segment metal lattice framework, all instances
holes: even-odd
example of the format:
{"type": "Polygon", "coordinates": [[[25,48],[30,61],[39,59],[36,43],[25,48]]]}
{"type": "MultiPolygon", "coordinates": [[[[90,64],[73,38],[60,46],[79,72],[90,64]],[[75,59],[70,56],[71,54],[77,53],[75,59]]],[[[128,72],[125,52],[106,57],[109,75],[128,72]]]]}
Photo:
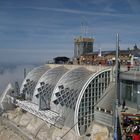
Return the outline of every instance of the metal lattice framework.
{"type": "Polygon", "coordinates": [[[44,74],[42,76],[39,80],[36,86],[33,97],[32,101],[36,104],[38,104],[40,109],[49,109],[50,107],[51,96],[54,88],[56,85],[58,81],[64,73],[68,71],[64,66],[59,66],[54,68],[53,68],[49,70],[44,74]]]}
{"type": "Polygon", "coordinates": [[[47,122],[48,122],[53,125],[59,128],[62,128],[64,124],[64,118],[60,116],[58,115],[60,114],[49,110],[44,111],[40,110],[39,111],[39,106],[38,106],[35,104],[31,102],[27,101],[21,101],[11,96],[7,95],[6,94],[7,99],[11,102],[15,104],[17,106],[18,106],[24,110],[38,117],[47,122]]]}
{"type": "Polygon", "coordinates": [[[27,76],[25,78],[21,86],[20,90],[20,94],[24,94],[26,99],[31,100],[34,92],[35,87],[39,79],[42,75],[43,74],[48,70],[51,68],[47,65],[45,65],[38,67],[33,69],[33,70],[29,72],[27,76]]]}
{"type": "MultiPolygon", "coordinates": [[[[40,117],[42,116],[37,113],[41,111],[42,113],[48,111],[56,112],[57,116],[63,118],[63,124],[70,128],[74,128],[76,133],[79,135],[82,135],[86,133],[87,129],[91,124],[94,119],[94,108],[96,104],[97,104],[99,100],[104,94],[109,85],[112,78],[112,69],[109,67],[104,68],[100,67],[94,67],[90,68],[83,66],[74,66],[74,65],[66,67],[67,66],[57,65],[53,66],[45,65],[46,66],[39,67],[31,71],[25,78],[21,87],[20,93],[26,95],[26,99],[30,99],[30,105],[27,101],[25,102],[21,102],[23,106],[22,107],[29,111],[36,110],[31,114],[35,114],[40,117]]],[[[46,120],[49,122],[49,119],[46,120]]]]}
{"type": "Polygon", "coordinates": [[[51,108],[57,112],[58,112],[62,115],[66,116],[66,118],[65,125],[66,125],[70,127],[73,125],[74,117],[74,112],[76,103],[80,92],[85,83],[89,78],[92,74],[92,72],[83,67],[78,67],[80,68],[75,68],[69,71],[64,75],[63,76],[59,81],[56,86],[53,92],[53,94],[51,104],[51,108]]]}
{"type": "Polygon", "coordinates": [[[79,123],[77,125],[77,130],[80,135],[84,134],[89,126],[91,125],[91,123],[94,119],[94,107],[95,105],[99,100],[105,92],[110,83],[110,70],[103,70],[105,71],[98,72],[91,77],[92,78],[88,80],[88,84],[86,84],[86,88],[83,87],[84,90],[81,93],[79,97],[79,103],[77,100],[77,108],[75,114],[75,116],[79,116],[74,120],[79,123]]]}

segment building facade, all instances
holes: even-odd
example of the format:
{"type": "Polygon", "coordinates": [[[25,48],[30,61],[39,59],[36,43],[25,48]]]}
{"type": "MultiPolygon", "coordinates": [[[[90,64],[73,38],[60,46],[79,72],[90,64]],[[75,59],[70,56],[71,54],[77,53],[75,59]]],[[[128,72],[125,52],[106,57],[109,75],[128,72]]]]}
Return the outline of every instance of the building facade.
{"type": "MultiPolygon", "coordinates": [[[[85,64],[96,65],[100,64],[105,65],[115,65],[115,61],[116,53],[115,51],[104,51],[100,54],[102,55],[99,55],[99,52],[89,53],[90,54],[81,55],[79,59],[79,64],[85,64]]],[[[130,61],[130,53],[129,51],[121,50],[119,53],[119,58],[122,65],[126,65],[128,61],[129,59],[130,61]]]]}
{"type": "Polygon", "coordinates": [[[23,82],[20,91],[22,92],[19,94],[25,94],[26,99],[25,100],[30,102],[30,104],[34,104],[38,106],[39,110],[45,111],[49,110],[49,111],[57,113],[60,117],[64,119],[63,125],[74,129],[77,135],[84,135],[90,126],[94,119],[95,113],[95,107],[96,105],[102,97],[112,81],[112,68],[108,67],[88,66],[88,67],[76,65],[47,65],[42,67],[44,70],[44,74],[40,74],[40,67],[34,69],[28,74],[23,82]],[[33,81],[35,86],[31,86],[27,81],[33,81]],[[26,91],[25,89],[26,86],[26,91]]]}
{"type": "Polygon", "coordinates": [[[94,39],[93,38],[79,37],[80,38],[75,38],[74,41],[74,58],[78,58],[82,55],[90,53],[94,52],[93,51],[93,47],[94,39]]]}
{"type": "Polygon", "coordinates": [[[137,65],[137,67],[131,68],[129,71],[123,72],[120,73],[120,91],[121,103],[124,99],[126,103],[126,106],[131,107],[136,109],[140,109],[140,69],[137,65]]]}

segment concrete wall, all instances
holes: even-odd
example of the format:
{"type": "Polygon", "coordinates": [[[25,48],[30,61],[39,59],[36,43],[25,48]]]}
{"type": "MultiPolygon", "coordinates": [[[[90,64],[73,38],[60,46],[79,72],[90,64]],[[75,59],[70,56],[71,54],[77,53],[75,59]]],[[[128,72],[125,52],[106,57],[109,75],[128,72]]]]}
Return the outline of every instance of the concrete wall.
{"type": "Polygon", "coordinates": [[[111,114],[107,114],[107,113],[95,110],[94,121],[97,122],[98,122],[109,127],[112,127],[113,125],[113,116],[111,114]]]}

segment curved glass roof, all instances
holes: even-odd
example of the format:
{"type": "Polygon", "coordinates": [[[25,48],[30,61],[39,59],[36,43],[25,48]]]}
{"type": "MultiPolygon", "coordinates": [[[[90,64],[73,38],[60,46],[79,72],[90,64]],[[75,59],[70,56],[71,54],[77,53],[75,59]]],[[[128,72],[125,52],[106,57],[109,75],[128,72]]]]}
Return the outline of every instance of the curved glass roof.
{"type": "Polygon", "coordinates": [[[48,70],[51,68],[47,65],[45,65],[38,67],[33,69],[33,70],[28,73],[23,82],[20,89],[20,94],[30,95],[29,96],[30,100],[32,95],[33,95],[34,89],[39,79],[42,75],[43,74],[48,70]]]}
{"type": "MultiPolygon", "coordinates": [[[[81,92],[77,102],[75,113],[75,123],[78,122],[78,125],[76,125],[76,129],[80,135],[84,134],[87,130],[87,129],[91,124],[91,123],[94,119],[94,107],[102,96],[109,85],[110,81],[110,69],[104,69],[106,70],[99,71],[92,75],[88,82],[85,86],[85,88],[84,92],[81,92]]],[[[84,90],[84,87],[83,88],[84,90]]]]}
{"type": "Polygon", "coordinates": [[[23,82],[20,91],[21,94],[29,95],[26,97],[27,100],[29,96],[31,101],[39,106],[39,109],[45,110],[48,109],[52,110],[54,112],[59,113],[59,117],[64,117],[64,125],[70,127],[70,128],[75,124],[77,123],[74,128],[78,135],[79,135],[85,132],[90,124],[94,117],[94,107],[98,100],[104,92],[110,82],[110,78],[111,76],[110,72],[110,68],[97,68],[99,69],[92,67],[90,70],[88,67],[80,66],[69,66],[57,65],[53,66],[45,65],[44,66],[33,69],[26,77],[23,82]],[[88,115],[86,113],[89,112],[88,115]],[[84,114],[83,111],[85,112],[84,114]],[[82,120],[85,119],[84,121],[82,120]]]}
{"type": "Polygon", "coordinates": [[[53,93],[51,105],[53,111],[54,109],[57,112],[59,112],[59,108],[65,106],[74,110],[75,108],[76,102],[79,94],[83,86],[91,75],[92,73],[92,72],[83,67],[79,67],[71,70],[64,75],[59,81],[56,86],[53,93]]]}
{"type": "Polygon", "coordinates": [[[68,71],[68,69],[67,69],[63,66],[60,66],[53,68],[47,71],[46,73],[42,75],[38,82],[36,87],[35,88],[34,94],[33,96],[33,100],[32,100],[35,104],[39,104],[39,96],[42,98],[40,98],[41,100],[40,109],[42,108],[44,109],[49,105],[51,98],[52,93],[58,81],[64,73],[68,71]]]}

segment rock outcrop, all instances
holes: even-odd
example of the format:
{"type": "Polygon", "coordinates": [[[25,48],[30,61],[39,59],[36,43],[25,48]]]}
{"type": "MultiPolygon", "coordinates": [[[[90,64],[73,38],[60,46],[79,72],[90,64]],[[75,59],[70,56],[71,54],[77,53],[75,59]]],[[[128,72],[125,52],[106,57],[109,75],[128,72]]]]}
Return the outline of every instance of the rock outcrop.
{"type": "Polygon", "coordinates": [[[16,108],[16,109],[12,111],[8,111],[2,115],[2,116],[12,123],[14,126],[12,127],[17,127],[22,133],[22,135],[16,131],[13,130],[15,129],[10,129],[5,125],[0,125],[0,140],[16,140],[14,139],[21,140],[28,140],[29,137],[29,139],[38,140],[61,140],[61,137],[63,137],[63,140],[85,140],[90,138],[92,140],[113,140],[111,134],[112,134],[106,126],[103,126],[99,124],[94,123],[90,131],[90,137],[84,136],[80,137],[76,135],[73,129],[71,130],[67,127],[65,126],[61,129],[58,128],[45,122],[39,118],[27,112],[26,112],[19,108],[16,108]],[[24,134],[26,135],[24,138],[24,134]],[[66,132],[70,131],[69,132],[69,133],[66,132]]]}

